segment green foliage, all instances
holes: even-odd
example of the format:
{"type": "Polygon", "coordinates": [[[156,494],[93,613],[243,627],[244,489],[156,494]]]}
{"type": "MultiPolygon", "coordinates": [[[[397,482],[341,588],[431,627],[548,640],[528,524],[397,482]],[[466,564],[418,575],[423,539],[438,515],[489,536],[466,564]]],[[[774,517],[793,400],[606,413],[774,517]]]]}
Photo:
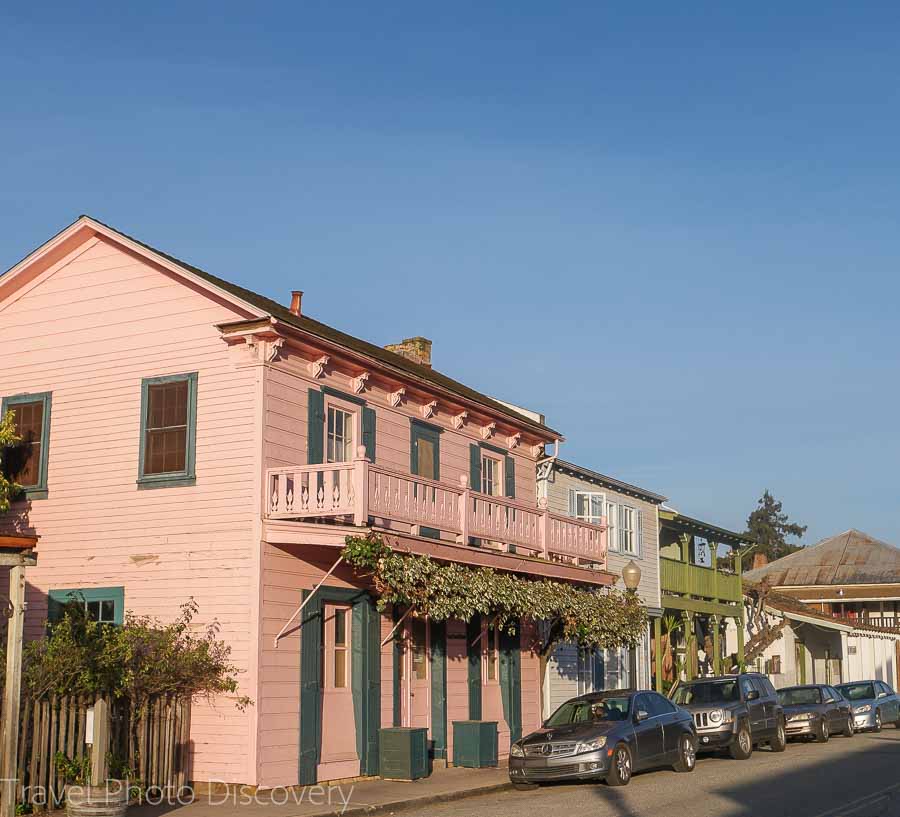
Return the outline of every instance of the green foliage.
{"type": "Polygon", "coordinates": [[[3,467],[3,457],[7,449],[12,447],[21,441],[14,431],[14,415],[10,410],[0,420],[0,513],[4,513],[9,510],[11,498],[20,490],[19,486],[5,476],[3,467]]]}
{"type": "Polygon", "coordinates": [[[782,502],[777,500],[766,490],[758,502],[757,508],[749,515],[747,522],[747,537],[756,543],[755,552],[763,554],[771,561],[781,558],[800,549],[801,546],[786,542],[788,537],[801,538],[808,528],[788,520],[788,515],[782,511],[782,502]]]}
{"type": "MultiPolygon", "coordinates": [[[[28,696],[37,697],[47,694],[65,695],[102,693],[117,698],[128,698],[135,709],[144,706],[150,697],[159,694],[196,697],[236,693],[238,669],[230,661],[230,648],[220,640],[218,623],[213,623],[199,630],[192,624],[198,608],[193,599],[182,605],[178,619],[166,625],[149,617],[127,614],[123,626],[95,623],[86,613],[83,601],[76,598],[64,607],[62,617],[50,626],[47,636],[27,644],[24,655],[23,686],[28,696]]],[[[251,703],[245,696],[235,699],[240,708],[251,703]]]]}
{"type": "Polygon", "coordinates": [[[91,784],[91,759],[88,753],[80,759],[71,759],[61,751],[56,753],[55,760],[57,770],[63,777],[66,783],[81,786],[86,786],[91,784]]]}
{"type": "Polygon", "coordinates": [[[647,615],[637,596],[612,589],[600,591],[580,588],[572,584],[551,580],[532,580],[482,567],[478,568],[453,563],[445,564],[424,556],[395,553],[376,533],[363,537],[347,537],[342,556],[360,575],[370,577],[379,598],[378,606],[381,611],[389,605],[412,606],[415,615],[426,616],[438,621],[452,618],[467,621],[476,615],[492,616],[497,626],[512,628],[516,619],[551,622],[558,638],[577,642],[587,647],[610,648],[637,645],[647,627],[647,615]]]}

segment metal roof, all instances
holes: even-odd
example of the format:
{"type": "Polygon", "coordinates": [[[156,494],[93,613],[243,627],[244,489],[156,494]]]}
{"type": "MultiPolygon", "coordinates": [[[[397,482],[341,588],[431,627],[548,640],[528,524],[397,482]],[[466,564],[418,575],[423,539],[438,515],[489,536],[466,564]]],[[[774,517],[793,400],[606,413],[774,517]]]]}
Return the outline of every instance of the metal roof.
{"type": "Polygon", "coordinates": [[[887,584],[900,583],[900,549],[856,529],[851,529],[821,541],[745,574],[746,579],[757,581],[767,578],[772,586],[827,586],[861,584],[887,584]]]}

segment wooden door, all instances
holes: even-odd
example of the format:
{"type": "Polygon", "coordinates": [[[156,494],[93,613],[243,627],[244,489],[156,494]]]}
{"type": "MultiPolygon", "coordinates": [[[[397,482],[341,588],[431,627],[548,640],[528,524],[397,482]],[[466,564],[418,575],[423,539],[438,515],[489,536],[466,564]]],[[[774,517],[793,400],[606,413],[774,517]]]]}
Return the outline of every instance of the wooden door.
{"type": "Polygon", "coordinates": [[[321,663],[322,709],[322,735],[321,758],[317,772],[318,780],[330,780],[358,776],[361,771],[357,749],[356,729],[351,681],[352,646],[351,641],[351,608],[347,605],[326,603],[323,608],[322,659],[321,663]]]}
{"type": "Polygon", "coordinates": [[[429,641],[429,626],[427,620],[420,618],[411,618],[405,625],[405,646],[401,670],[402,722],[405,727],[430,728],[431,697],[430,693],[431,677],[429,641]]]}

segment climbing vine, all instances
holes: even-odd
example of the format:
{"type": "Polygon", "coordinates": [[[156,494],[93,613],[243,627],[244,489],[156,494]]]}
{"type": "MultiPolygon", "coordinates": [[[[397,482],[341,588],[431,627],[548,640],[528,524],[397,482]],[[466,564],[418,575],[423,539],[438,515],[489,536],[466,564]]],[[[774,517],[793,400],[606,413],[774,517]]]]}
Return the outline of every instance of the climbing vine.
{"type": "Polygon", "coordinates": [[[517,618],[549,622],[551,635],[546,646],[561,640],[575,641],[586,647],[611,648],[636,646],[646,629],[648,617],[637,596],[613,589],[593,590],[554,580],[533,580],[489,568],[439,562],[429,557],[399,553],[393,550],[376,533],[362,537],[347,536],[342,556],[360,576],[370,578],[378,598],[378,608],[383,611],[388,605],[410,606],[416,616],[427,616],[434,620],[458,619],[467,621],[476,615],[491,617],[498,627],[510,627],[517,618]]]}

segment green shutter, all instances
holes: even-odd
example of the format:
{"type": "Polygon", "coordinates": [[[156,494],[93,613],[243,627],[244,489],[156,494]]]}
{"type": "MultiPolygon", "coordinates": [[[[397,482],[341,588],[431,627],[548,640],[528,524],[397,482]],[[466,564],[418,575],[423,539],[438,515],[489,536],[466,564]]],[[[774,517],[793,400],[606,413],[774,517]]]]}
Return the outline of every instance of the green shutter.
{"type": "MultiPolygon", "coordinates": [[[[393,637],[393,727],[400,727],[402,718],[401,707],[401,662],[403,659],[403,645],[399,630],[396,628],[393,637]]],[[[401,616],[399,609],[395,604],[392,611],[392,618],[395,629],[401,616]]]]}
{"type": "Polygon", "coordinates": [[[505,459],[504,473],[505,485],[505,496],[508,498],[515,498],[516,494],[515,489],[515,459],[511,456],[506,456],[505,459]]]}
{"type": "Polygon", "coordinates": [[[308,389],[308,437],[307,442],[308,464],[320,464],[324,462],[324,444],[325,428],[324,395],[320,389],[308,389]]]}
{"type": "MultiPolygon", "coordinates": [[[[299,784],[310,785],[316,783],[321,743],[321,698],[320,675],[322,633],[322,594],[318,593],[307,605],[303,612],[301,624],[300,730],[299,784]]],[[[303,601],[309,596],[311,591],[305,589],[302,594],[303,601]]]]}
{"type": "Polygon", "coordinates": [[[481,491],[481,447],[477,444],[470,444],[470,488],[474,491],[481,491]]]}
{"type": "Polygon", "coordinates": [[[447,690],[446,621],[432,621],[430,625],[431,646],[431,731],[433,742],[433,758],[443,759],[447,757],[447,690]]]}
{"type": "Polygon", "coordinates": [[[375,462],[376,458],[376,415],[375,410],[365,405],[362,409],[362,443],[366,450],[366,455],[371,462],[375,462]]]}
{"type": "Polygon", "coordinates": [[[481,634],[481,618],[477,614],[467,623],[466,642],[468,665],[469,704],[469,720],[482,720],[482,678],[481,643],[473,644],[481,634]]]}
{"type": "Polygon", "coordinates": [[[379,618],[373,599],[367,594],[354,602],[352,609],[351,678],[357,750],[362,775],[378,774],[378,730],[380,726],[380,653],[379,618]]]}
{"type": "Polygon", "coordinates": [[[500,677],[501,695],[504,717],[510,729],[510,739],[513,743],[522,737],[521,695],[521,653],[519,628],[517,622],[515,634],[507,633],[506,624],[500,634],[500,677]]]}

